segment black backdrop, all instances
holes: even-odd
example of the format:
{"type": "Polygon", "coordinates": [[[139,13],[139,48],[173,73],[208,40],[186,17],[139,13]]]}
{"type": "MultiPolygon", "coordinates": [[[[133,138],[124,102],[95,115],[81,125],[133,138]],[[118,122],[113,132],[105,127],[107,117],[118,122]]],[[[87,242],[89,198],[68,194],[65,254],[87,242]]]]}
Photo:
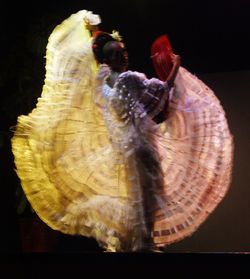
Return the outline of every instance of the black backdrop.
{"type": "MultiPolygon", "coordinates": [[[[215,91],[225,108],[231,129],[235,139],[235,161],[232,185],[228,194],[225,199],[211,216],[193,236],[173,245],[168,248],[169,252],[250,252],[250,227],[249,214],[250,210],[249,169],[249,120],[250,58],[249,51],[250,47],[249,14],[250,10],[247,1],[240,0],[236,1],[227,0],[217,1],[162,1],[158,0],[150,1],[107,1],[72,1],[21,1],[17,3],[10,1],[4,1],[1,12],[1,56],[0,74],[1,103],[0,108],[1,116],[0,161],[2,176],[0,183],[1,187],[2,236],[1,241],[2,251],[11,252],[21,251],[20,237],[17,220],[15,191],[19,181],[15,174],[13,159],[10,148],[10,136],[9,127],[15,124],[18,115],[27,113],[35,106],[36,100],[41,92],[44,76],[45,51],[48,35],[59,22],[80,9],[88,9],[100,14],[103,22],[101,26],[103,30],[111,31],[115,29],[120,31],[127,45],[130,56],[130,68],[145,73],[149,76],[155,76],[149,57],[150,46],[155,38],[164,33],[168,34],[175,52],[182,56],[182,65],[206,81],[215,91]]],[[[83,251],[100,251],[95,241],[82,238],[75,238],[58,234],[59,243],[55,251],[83,251]]]]}

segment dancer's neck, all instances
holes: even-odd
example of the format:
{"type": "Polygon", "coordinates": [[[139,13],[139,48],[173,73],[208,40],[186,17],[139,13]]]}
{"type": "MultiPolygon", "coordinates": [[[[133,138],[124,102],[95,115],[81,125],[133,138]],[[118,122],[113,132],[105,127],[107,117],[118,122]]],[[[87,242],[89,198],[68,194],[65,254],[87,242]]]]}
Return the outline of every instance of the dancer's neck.
{"type": "Polygon", "coordinates": [[[114,88],[113,87],[118,77],[121,73],[119,72],[111,71],[111,72],[108,78],[107,79],[107,83],[110,87],[114,88]]]}

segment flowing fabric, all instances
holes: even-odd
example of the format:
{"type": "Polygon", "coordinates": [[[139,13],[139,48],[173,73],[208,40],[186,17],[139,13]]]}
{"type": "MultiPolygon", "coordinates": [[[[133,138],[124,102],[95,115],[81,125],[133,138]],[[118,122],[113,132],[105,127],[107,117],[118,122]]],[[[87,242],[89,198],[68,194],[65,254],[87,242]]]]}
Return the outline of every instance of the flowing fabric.
{"type": "Polygon", "coordinates": [[[101,246],[110,251],[136,251],[144,248],[165,246],[192,234],[218,205],[228,190],[231,175],[233,143],[223,109],[213,92],[204,83],[184,69],[180,68],[174,87],[170,92],[159,79],[148,80],[143,74],[128,71],[120,75],[113,88],[109,88],[105,81],[105,75],[101,75],[92,52],[90,35],[84,24],[85,19],[94,15],[87,11],[80,11],[67,19],[54,30],[49,39],[46,57],[46,76],[42,94],[35,109],[27,116],[20,116],[12,142],[17,172],[28,200],[40,218],[52,228],[67,234],[76,234],[95,238],[101,246]],[[153,119],[165,105],[168,101],[168,119],[160,124],[156,124],[153,119]]]}

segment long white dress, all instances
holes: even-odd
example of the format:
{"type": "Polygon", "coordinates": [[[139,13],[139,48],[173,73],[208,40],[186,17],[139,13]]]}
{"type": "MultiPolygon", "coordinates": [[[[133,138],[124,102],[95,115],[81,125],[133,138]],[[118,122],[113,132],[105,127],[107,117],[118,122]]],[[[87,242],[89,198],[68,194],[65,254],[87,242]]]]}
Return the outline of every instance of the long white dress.
{"type": "Polygon", "coordinates": [[[112,89],[102,80],[98,79],[98,69],[91,48],[91,38],[84,25],[84,18],[94,18],[92,12],[80,11],[70,17],[57,27],[50,36],[47,48],[46,76],[42,94],[35,109],[27,116],[20,116],[12,142],[16,168],[26,195],[34,209],[43,221],[53,228],[67,234],[76,234],[95,238],[101,246],[110,251],[134,251],[167,245],[180,240],[194,232],[217,206],[227,192],[231,176],[233,143],[223,109],[213,92],[203,82],[181,67],[177,75],[174,87],[169,93],[161,81],[154,79],[148,80],[143,74],[129,71],[121,74],[112,89]],[[162,123],[158,124],[152,120],[165,105],[168,101],[168,118],[162,123]]]}

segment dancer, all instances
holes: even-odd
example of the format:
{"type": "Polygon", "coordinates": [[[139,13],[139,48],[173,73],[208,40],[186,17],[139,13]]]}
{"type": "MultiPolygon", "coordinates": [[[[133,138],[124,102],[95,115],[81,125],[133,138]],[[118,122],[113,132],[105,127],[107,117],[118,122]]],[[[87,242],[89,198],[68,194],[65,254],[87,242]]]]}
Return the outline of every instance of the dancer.
{"type": "Polygon", "coordinates": [[[94,238],[108,251],[136,251],[157,249],[179,240],[193,233],[215,208],[225,195],[230,183],[232,155],[232,139],[222,107],[212,91],[205,84],[180,66],[179,56],[172,55],[173,67],[166,80],[148,79],[142,73],[127,71],[127,52],[117,33],[89,32],[87,27],[99,25],[100,18],[88,11],[83,10],[71,16],[55,29],[50,36],[46,56],[46,76],[42,94],[35,109],[27,116],[20,116],[12,142],[17,171],[28,199],[40,218],[52,228],[68,234],[77,234],[94,238]],[[158,116],[164,112],[165,117],[158,121],[158,116]]]}

